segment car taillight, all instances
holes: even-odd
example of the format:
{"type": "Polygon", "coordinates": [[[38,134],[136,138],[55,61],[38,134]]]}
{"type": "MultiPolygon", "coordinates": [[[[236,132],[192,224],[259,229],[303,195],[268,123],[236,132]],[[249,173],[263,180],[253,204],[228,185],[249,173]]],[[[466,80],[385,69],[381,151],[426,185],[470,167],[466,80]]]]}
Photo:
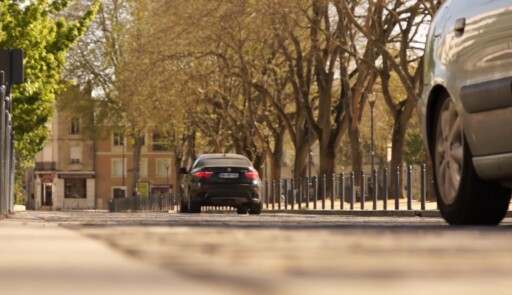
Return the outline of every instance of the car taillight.
{"type": "Polygon", "coordinates": [[[245,177],[249,179],[258,179],[259,177],[259,172],[258,174],[257,170],[250,170],[246,172],[245,173],[245,177]]]}
{"type": "Polygon", "coordinates": [[[213,176],[213,172],[209,171],[199,171],[195,173],[194,172],[194,176],[198,178],[209,178],[213,176]]]}

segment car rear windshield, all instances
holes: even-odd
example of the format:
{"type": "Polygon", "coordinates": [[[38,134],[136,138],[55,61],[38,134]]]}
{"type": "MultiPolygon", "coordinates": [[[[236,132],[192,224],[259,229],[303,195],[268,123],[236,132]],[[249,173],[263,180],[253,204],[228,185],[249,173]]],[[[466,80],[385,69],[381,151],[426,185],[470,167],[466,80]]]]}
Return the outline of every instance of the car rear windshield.
{"type": "Polygon", "coordinates": [[[222,158],[214,158],[212,159],[206,159],[205,162],[205,166],[236,166],[234,167],[241,166],[248,167],[252,166],[250,162],[248,160],[242,159],[222,158]]]}

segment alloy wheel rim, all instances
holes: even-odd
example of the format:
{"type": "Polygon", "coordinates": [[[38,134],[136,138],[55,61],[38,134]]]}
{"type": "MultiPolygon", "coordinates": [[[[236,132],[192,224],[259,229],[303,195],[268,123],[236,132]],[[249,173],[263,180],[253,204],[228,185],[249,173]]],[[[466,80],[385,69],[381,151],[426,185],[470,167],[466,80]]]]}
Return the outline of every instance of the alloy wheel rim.
{"type": "Polygon", "coordinates": [[[464,152],[463,148],[464,144],[463,129],[462,121],[456,110],[454,103],[450,98],[446,99],[441,108],[437,125],[435,147],[435,166],[439,192],[445,204],[452,204],[455,200],[458,193],[461,180],[463,166],[464,152]]]}

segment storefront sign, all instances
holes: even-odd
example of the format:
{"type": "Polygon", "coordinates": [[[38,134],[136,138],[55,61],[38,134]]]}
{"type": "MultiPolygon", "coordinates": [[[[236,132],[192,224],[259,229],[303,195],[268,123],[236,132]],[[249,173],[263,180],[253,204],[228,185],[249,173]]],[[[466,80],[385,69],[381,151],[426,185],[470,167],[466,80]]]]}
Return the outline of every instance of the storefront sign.
{"type": "Polygon", "coordinates": [[[150,186],[148,181],[138,181],[136,185],[139,191],[141,197],[148,197],[149,195],[149,186],[150,186]]]}
{"type": "Polygon", "coordinates": [[[39,176],[41,180],[41,182],[46,183],[52,183],[53,181],[53,175],[51,174],[40,174],[39,176]]]}

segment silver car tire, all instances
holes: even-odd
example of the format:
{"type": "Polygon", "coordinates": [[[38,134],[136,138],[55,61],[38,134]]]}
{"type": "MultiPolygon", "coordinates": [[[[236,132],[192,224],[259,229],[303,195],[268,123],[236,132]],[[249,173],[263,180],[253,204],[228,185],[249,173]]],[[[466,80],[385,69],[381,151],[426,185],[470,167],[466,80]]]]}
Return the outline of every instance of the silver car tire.
{"type": "Polygon", "coordinates": [[[477,174],[473,165],[471,152],[465,139],[462,119],[459,115],[454,103],[450,97],[446,95],[439,101],[436,113],[434,140],[432,148],[436,186],[437,199],[442,216],[449,223],[455,225],[477,224],[486,225],[498,225],[505,216],[508,209],[511,194],[510,190],[498,184],[482,180],[477,174]]]}

